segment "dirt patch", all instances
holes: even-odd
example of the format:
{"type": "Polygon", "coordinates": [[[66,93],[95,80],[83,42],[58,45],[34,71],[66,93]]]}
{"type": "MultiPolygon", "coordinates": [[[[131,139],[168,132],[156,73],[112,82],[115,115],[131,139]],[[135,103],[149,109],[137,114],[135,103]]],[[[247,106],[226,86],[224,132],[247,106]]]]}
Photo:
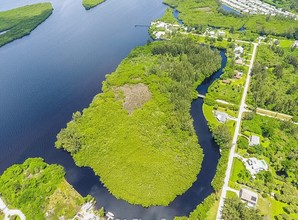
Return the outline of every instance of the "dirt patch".
{"type": "Polygon", "coordinates": [[[129,112],[129,114],[133,113],[134,110],[138,108],[142,107],[142,105],[151,99],[152,95],[150,91],[149,90],[148,86],[142,83],[138,83],[140,84],[130,85],[125,85],[117,89],[118,91],[122,91],[124,96],[123,107],[123,108],[129,112]]]}

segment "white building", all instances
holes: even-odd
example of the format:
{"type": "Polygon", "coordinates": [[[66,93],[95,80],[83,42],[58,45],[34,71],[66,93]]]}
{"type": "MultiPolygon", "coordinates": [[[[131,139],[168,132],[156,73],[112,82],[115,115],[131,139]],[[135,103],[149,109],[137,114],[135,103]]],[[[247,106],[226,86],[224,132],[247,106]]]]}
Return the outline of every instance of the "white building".
{"type": "Polygon", "coordinates": [[[253,146],[261,144],[260,143],[260,137],[259,136],[251,135],[249,138],[249,146],[253,146]]]}
{"type": "Polygon", "coordinates": [[[240,199],[246,202],[248,206],[253,207],[255,207],[257,204],[258,198],[258,194],[252,191],[242,188],[239,192],[239,195],[240,199]]]}
{"type": "Polygon", "coordinates": [[[228,120],[228,115],[224,112],[216,111],[215,113],[216,117],[219,122],[224,123],[228,120]]]}
{"type": "Polygon", "coordinates": [[[237,48],[236,46],[234,50],[235,54],[243,54],[244,50],[245,49],[241,46],[237,46],[237,48]]]}
{"type": "Polygon", "coordinates": [[[258,173],[261,171],[266,171],[268,170],[268,166],[265,160],[259,160],[256,158],[247,158],[249,159],[245,159],[245,163],[246,169],[250,172],[253,177],[258,173]]]}

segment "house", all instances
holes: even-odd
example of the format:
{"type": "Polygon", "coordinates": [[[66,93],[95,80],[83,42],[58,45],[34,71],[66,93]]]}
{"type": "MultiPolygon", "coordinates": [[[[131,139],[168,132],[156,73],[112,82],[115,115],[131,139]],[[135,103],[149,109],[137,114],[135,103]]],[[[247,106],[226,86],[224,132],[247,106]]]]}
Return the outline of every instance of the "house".
{"type": "Polygon", "coordinates": [[[236,48],[235,46],[234,53],[237,54],[243,54],[244,50],[245,49],[241,46],[237,46],[236,48]]]}
{"type": "Polygon", "coordinates": [[[298,47],[298,40],[295,40],[292,46],[292,47],[296,47],[294,48],[298,47]]]}
{"type": "Polygon", "coordinates": [[[249,138],[249,146],[253,146],[261,144],[260,143],[260,137],[253,135],[252,134],[249,138]]]}
{"type": "Polygon", "coordinates": [[[152,33],[154,34],[156,39],[162,39],[165,35],[166,33],[163,31],[157,31],[159,32],[156,31],[152,33]]]}
{"type": "Polygon", "coordinates": [[[223,36],[221,37],[225,36],[225,31],[223,31],[219,30],[218,32],[218,36],[223,36]]]}
{"type": "Polygon", "coordinates": [[[226,84],[230,84],[230,81],[225,79],[226,80],[222,80],[223,83],[226,84]]]}
{"type": "Polygon", "coordinates": [[[239,195],[240,199],[248,203],[246,204],[251,207],[256,207],[258,199],[258,194],[252,191],[242,188],[239,192],[239,195]]]}
{"type": "Polygon", "coordinates": [[[210,31],[209,34],[212,38],[213,37],[215,36],[215,32],[214,31],[210,31]]]}
{"type": "Polygon", "coordinates": [[[266,171],[268,170],[268,166],[265,160],[259,160],[256,158],[250,158],[246,160],[245,163],[246,168],[251,174],[253,176],[260,172],[261,171],[266,171]]]}
{"type": "Polygon", "coordinates": [[[242,57],[241,59],[239,56],[239,58],[235,60],[235,64],[242,65],[243,63],[242,57]]]}
{"type": "Polygon", "coordinates": [[[227,121],[228,117],[228,115],[226,113],[218,111],[217,110],[215,114],[217,119],[217,120],[222,123],[225,123],[227,121]]]}
{"type": "Polygon", "coordinates": [[[234,78],[239,79],[243,76],[243,72],[237,71],[233,72],[235,73],[234,78]]]}

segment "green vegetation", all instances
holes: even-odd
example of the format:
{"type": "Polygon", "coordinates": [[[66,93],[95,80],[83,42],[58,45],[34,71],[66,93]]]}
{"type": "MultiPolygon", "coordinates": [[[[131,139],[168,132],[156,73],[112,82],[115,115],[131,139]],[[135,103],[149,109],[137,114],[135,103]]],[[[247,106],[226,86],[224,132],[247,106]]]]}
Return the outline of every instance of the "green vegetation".
{"type": "Polygon", "coordinates": [[[297,21],[288,18],[275,16],[255,15],[251,16],[247,15],[237,15],[226,12],[222,10],[219,2],[215,0],[165,0],[165,3],[175,8],[182,13],[178,17],[188,26],[196,28],[198,32],[205,31],[206,27],[209,26],[228,29],[234,32],[244,26],[246,28],[245,32],[249,35],[253,33],[264,34],[269,34],[276,35],[285,36],[289,38],[298,38],[298,26],[297,21]]]}
{"type": "Polygon", "coordinates": [[[245,204],[243,202],[242,203],[238,197],[233,197],[235,198],[226,198],[225,201],[223,210],[222,215],[222,219],[227,220],[231,219],[235,219],[256,220],[262,220],[263,218],[260,214],[260,212],[257,208],[257,210],[249,208],[247,208],[245,204]]]}
{"type": "Polygon", "coordinates": [[[35,4],[26,6],[14,9],[7,11],[0,12],[0,47],[12,41],[23,37],[30,34],[36,27],[48,18],[51,14],[53,10],[51,3],[39,3],[35,4]]]}
{"type": "Polygon", "coordinates": [[[6,170],[0,177],[0,195],[5,201],[8,207],[19,209],[23,212],[28,219],[46,219],[45,215],[48,211],[47,219],[58,219],[61,215],[68,219],[74,217],[76,213],[80,210],[81,205],[84,203],[84,199],[68,184],[64,178],[65,173],[62,167],[57,165],[48,165],[40,158],[27,159],[23,164],[16,164],[6,170]]]}
{"type": "Polygon", "coordinates": [[[298,116],[298,50],[291,48],[283,48],[274,44],[272,45],[260,45],[258,50],[256,62],[252,71],[253,74],[248,98],[248,102],[255,107],[259,107],[264,108],[282,113],[298,116]]]}
{"type": "Polygon", "coordinates": [[[173,9],[171,8],[167,8],[163,16],[159,19],[156,20],[162,21],[166,23],[174,24],[178,24],[178,22],[176,18],[174,17],[173,13],[173,9]]]}
{"type": "Polygon", "coordinates": [[[230,183],[233,188],[240,188],[240,184],[246,185],[259,191],[259,198],[258,207],[263,215],[271,219],[297,219],[298,201],[298,191],[297,187],[298,171],[297,173],[298,163],[297,147],[298,139],[298,126],[288,121],[282,121],[268,117],[264,117],[253,113],[250,113],[245,115],[242,125],[242,133],[248,136],[254,134],[260,136],[261,144],[254,146],[249,146],[246,138],[240,136],[238,140],[238,154],[250,157],[255,157],[267,161],[270,170],[259,172],[254,180],[250,175],[240,160],[234,158],[234,162],[231,176],[230,183]]]}
{"type": "Polygon", "coordinates": [[[144,206],[157,205],[167,205],[178,195],[188,189],[195,180],[200,169],[202,158],[202,151],[198,144],[189,110],[193,97],[196,97],[195,89],[200,82],[217,70],[220,66],[220,57],[219,52],[199,45],[191,38],[185,37],[178,37],[170,41],[162,42],[156,42],[134,49],[127,58],[123,60],[115,72],[109,75],[103,85],[103,92],[95,97],[89,108],[83,110],[83,114],[78,113],[74,114],[73,120],[67,124],[67,128],[58,133],[56,147],[63,148],[70,152],[79,166],[90,166],[113,195],[134,204],[140,204],[144,206]]]}
{"type": "MultiPolygon", "coordinates": [[[[247,72],[249,67],[242,65],[235,65],[235,58],[234,49],[236,45],[233,43],[229,43],[228,46],[226,56],[227,54],[227,63],[223,73],[220,78],[213,83],[208,89],[208,93],[206,97],[209,99],[216,100],[216,99],[223,100],[230,103],[235,105],[235,107],[231,106],[223,106],[232,110],[238,110],[236,105],[239,105],[242,95],[247,72]],[[234,77],[239,73],[243,74],[239,79],[234,77]]],[[[242,56],[248,63],[248,53],[251,49],[251,44],[244,44],[240,45],[244,48],[244,52],[242,56]]]]}
{"type": "Polygon", "coordinates": [[[248,119],[243,122],[242,129],[244,131],[248,131],[253,132],[263,137],[263,141],[262,141],[260,146],[256,147],[249,147],[248,150],[249,153],[254,154],[259,157],[265,157],[269,159],[272,171],[272,174],[283,172],[286,174],[287,178],[284,178],[290,183],[294,185],[298,185],[298,174],[297,170],[298,166],[297,154],[298,126],[287,121],[281,121],[267,117],[263,117],[258,115],[254,115],[252,119],[248,119]],[[264,140],[268,139],[269,144],[264,140]]]}
{"type": "Polygon", "coordinates": [[[104,2],[106,0],[83,0],[83,1],[82,3],[85,9],[88,10],[94,7],[95,7],[100,4],[104,2]]]}

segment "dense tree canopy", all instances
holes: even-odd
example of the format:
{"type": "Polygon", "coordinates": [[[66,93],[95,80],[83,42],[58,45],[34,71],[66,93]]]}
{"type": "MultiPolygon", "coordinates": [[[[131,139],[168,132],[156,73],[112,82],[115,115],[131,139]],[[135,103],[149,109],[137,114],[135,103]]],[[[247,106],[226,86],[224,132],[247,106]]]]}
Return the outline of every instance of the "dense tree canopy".
{"type": "Polygon", "coordinates": [[[184,37],[178,37],[170,41],[156,42],[134,49],[130,54],[119,66],[115,72],[109,75],[103,85],[103,92],[95,97],[89,108],[84,110],[82,116],[75,117],[57,137],[56,147],[67,149],[71,153],[79,166],[91,166],[111,193],[134,204],[140,204],[144,206],[155,205],[166,205],[178,195],[183,193],[194,182],[199,171],[202,158],[202,151],[198,144],[189,110],[195,91],[196,86],[220,67],[221,59],[218,51],[198,45],[192,38],[184,37]],[[145,97],[152,97],[145,102],[136,103],[134,110],[129,113],[126,108],[128,102],[139,102],[145,97]]]}
{"type": "Polygon", "coordinates": [[[271,46],[263,45],[258,48],[257,60],[252,71],[252,78],[249,95],[249,102],[255,106],[271,110],[296,116],[298,115],[298,49],[292,50],[288,48],[282,48],[278,46],[271,46]]]}

